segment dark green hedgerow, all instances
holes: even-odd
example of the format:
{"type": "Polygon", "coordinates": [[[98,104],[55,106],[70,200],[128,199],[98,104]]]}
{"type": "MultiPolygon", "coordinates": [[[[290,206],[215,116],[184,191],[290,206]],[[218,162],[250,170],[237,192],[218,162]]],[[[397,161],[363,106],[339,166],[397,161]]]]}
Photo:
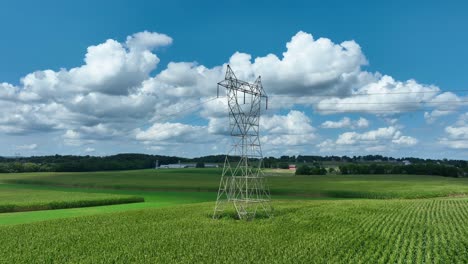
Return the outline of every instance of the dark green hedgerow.
{"type": "Polygon", "coordinates": [[[11,212],[46,210],[95,206],[108,205],[127,203],[143,202],[144,198],[133,195],[126,195],[106,193],[97,193],[74,191],[62,191],[43,189],[37,189],[33,187],[20,187],[12,185],[0,184],[0,213],[11,212]]]}
{"type": "Polygon", "coordinates": [[[33,211],[44,210],[64,209],[69,208],[90,207],[94,206],[113,205],[118,204],[131,203],[144,202],[144,198],[136,196],[130,196],[128,197],[121,197],[101,199],[89,200],[63,201],[40,202],[36,202],[15,204],[0,204],[0,213],[13,212],[33,211]]]}

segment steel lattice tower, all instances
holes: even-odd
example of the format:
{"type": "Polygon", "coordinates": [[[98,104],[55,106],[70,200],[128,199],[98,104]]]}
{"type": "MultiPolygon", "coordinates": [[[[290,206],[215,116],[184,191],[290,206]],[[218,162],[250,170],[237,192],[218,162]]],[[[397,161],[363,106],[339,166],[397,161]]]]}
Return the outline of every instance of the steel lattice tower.
{"type": "Polygon", "coordinates": [[[218,82],[218,96],[220,86],[226,88],[229,111],[230,134],[233,141],[232,148],[226,157],[218,192],[213,218],[217,218],[229,207],[233,205],[237,213],[238,219],[253,219],[259,210],[263,212],[270,217],[272,209],[270,205],[270,194],[267,186],[262,168],[263,157],[259,137],[259,126],[261,103],[262,98],[266,99],[266,108],[268,103],[268,98],[264,90],[259,76],[254,83],[249,83],[238,79],[228,64],[224,81],[218,82]]]}

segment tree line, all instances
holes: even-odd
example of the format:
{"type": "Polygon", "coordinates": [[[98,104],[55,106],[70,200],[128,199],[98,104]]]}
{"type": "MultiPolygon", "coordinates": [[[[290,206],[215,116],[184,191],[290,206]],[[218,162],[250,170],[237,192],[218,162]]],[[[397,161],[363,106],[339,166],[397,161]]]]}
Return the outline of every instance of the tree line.
{"type": "MultiPolygon", "coordinates": [[[[330,173],[353,174],[420,174],[449,176],[453,177],[468,176],[468,160],[446,160],[424,159],[408,157],[404,158],[395,158],[378,155],[356,156],[351,157],[345,156],[309,156],[300,155],[296,156],[265,157],[262,165],[267,168],[282,168],[287,169],[289,165],[294,164],[298,165],[299,174],[325,174],[330,173]],[[337,170],[330,167],[326,168],[322,164],[326,162],[334,162],[339,165],[337,170]],[[402,165],[402,161],[409,161],[411,165],[402,165]]],[[[205,163],[223,164],[226,159],[226,155],[212,155],[194,158],[186,158],[174,156],[139,154],[128,153],[101,157],[95,156],[56,155],[44,156],[20,157],[11,158],[0,157],[0,173],[23,172],[75,172],[121,170],[144,169],[155,168],[156,162],[160,165],[180,163],[196,163],[198,167],[203,167],[205,163]]],[[[230,156],[230,160],[235,162],[239,158],[230,156]]]]}
{"type": "Polygon", "coordinates": [[[350,164],[339,166],[340,173],[343,174],[400,174],[423,175],[436,175],[450,177],[463,177],[468,175],[465,175],[468,170],[451,165],[431,163],[422,163],[420,164],[398,165],[393,165],[387,164],[383,165],[377,164],[372,164],[368,165],[364,164],[350,164]]]}
{"type": "Polygon", "coordinates": [[[328,168],[323,167],[321,164],[315,163],[312,165],[303,164],[298,166],[295,173],[297,175],[314,175],[337,174],[347,175],[352,174],[398,174],[421,175],[433,175],[449,177],[468,177],[468,168],[462,168],[451,165],[432,163],[425,163],[404,165],[394,164],[361,164],[353,163],[341,165],[336,169],[332,167],[328,168]]]}

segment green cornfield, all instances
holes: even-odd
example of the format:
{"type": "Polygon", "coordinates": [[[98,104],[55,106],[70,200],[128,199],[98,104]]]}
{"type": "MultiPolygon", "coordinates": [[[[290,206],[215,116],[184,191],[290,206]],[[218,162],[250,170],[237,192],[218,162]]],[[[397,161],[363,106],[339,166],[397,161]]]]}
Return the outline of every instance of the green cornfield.
{"type": "MultiPolygon", "coordinates": [[[[468,195],[468,178],[454,178],[424,175],[318,175],[296,176],[286,173],[278,175],[270,173],[268,181],[272,195],[294,195],[320,197],[353,198],[387,199],[402,198],[427,198],[460,195],[468,195]]],[[[28,173],[0,174],[0,182],[15,184],[29,184],[47,186],[58,186],[80,188],[129,189],[136,190],[159,191],[178,191],[217,192],[221,173],[220,169],[182,169],[156,170],[147,170],[65,173],[28,173]]]]}
{"type": "Polygon", "coordinates": [[[278,201],[274,203],[275,216],[248,222],[235,220],[228,214],[220,220],[210,219],[214,203],[204,203],[165,208],[160,208],[56,220],[0,227],[0,252],[2,263],[207,263],[468,263],[468,198],[440,198],[416,200],[382,200],[278,201]]]}

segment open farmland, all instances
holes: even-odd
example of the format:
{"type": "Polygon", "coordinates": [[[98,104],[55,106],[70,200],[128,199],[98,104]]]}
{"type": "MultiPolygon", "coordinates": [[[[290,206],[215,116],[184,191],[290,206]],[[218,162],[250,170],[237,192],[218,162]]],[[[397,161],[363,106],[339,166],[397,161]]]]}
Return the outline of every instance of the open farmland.
{"type": "MultiPolygon", "coordinates": [[[[318,197],[357,198],[415,198],[451,196],[468,194],[468,178],[456,178],[422,175],[331,175],[295,176],[290,173],[282,173],[268,172],[274,176],[268,177],[271,193],[275,195],[294,195],[318,197]]],[[[221,172],[220,169],[170,169],[168,170],[146,170],[99,172],[65,173],[35,173],[13,174],[0,174],[0,181],[10,183],[95,188],[144,190],[153,191],[194,191],[217,192],[221,172]]]]}
{"type": "Polygon", "coordinates": [[[221,170],[217,169],[173,169],[159,170],[150,169],[146,170],[113,171],[91,172],[78,172],[56,173],[52,172],[40,173],[24,173],[0,174],[0,181],[18,184],[53,185],[72,187],[86,187],[118,189],[162,190],[193,191],[216,191],[218,187],[221,170]]]}
{"type": "Polygon", "coordinates": [[[234,262],[251,263],[439,263],[466,263],[468,238],[468,199],[456,199],[312,201],[275,202],[275,217],[270,219],[260,219],[252,222],[238,221],[228,217],[217,221],[210,219],[213,203],[142,210],[11,226],[0,227],[0,237],[2,261],[6,263],[29,262],[82,263],[230,263],[234,262]]]}
{"type": "Polygon", "coordinates": [[[251,222],[235,220],[233,212],[228,212],[219,220],[211,220],[220,174],[219,169],[173,169],[78,173],[1,174],[0,192],[12,190],[20,194],[37,192],[37,196],[21,195],[26,199],[40,200],[40,194],[65,194],[62,199],[75,197],[112,196],[144,197],[144,202],[127,204],[30,212],[0,213],[0,254],[4,263],[48,262],[53,263],[229,263],[235,262],[256,263],[466,263],[468,259],[468,197],[468,179],[432,176],[388,175],[355,175],[295,176],[285,171],[273,174],[268,178],[273,194],[274,217],[257,219],[251,222]]]}
{"type": "Polygon", "coordinates": [[[468,264],[468,98],[467,49],[468,1],[189,1],[155,1],[105,0],[97,1],[19,0],[0,3],[0,118],[0,264],[179,264],[468,264]]]}
{"type": "Polygon", "coordinates": [[[121,204],[128,203],[143,202],[144,198],[139,196],[97,193],[73,192],[60,191],[30,188],[20,188],[10,185],[0,185],[0,213],[9,212],[34,211],[39,210],[60,209],[67,208],[86,207],[104,205],[121,204]]]}

